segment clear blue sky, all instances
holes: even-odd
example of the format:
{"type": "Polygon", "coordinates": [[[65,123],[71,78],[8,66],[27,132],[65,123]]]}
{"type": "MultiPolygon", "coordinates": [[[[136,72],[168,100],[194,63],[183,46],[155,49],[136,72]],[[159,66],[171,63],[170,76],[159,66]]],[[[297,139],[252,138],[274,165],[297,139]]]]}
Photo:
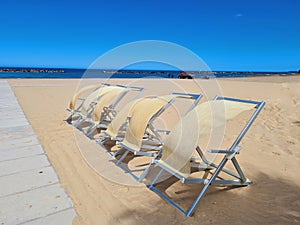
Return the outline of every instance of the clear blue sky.
{"type": "Polygon", "coordinates": [[[162,40],[176,43],[190,49],[198,55],[209,65],[212,70],[242,70],[265,71],[287,71],[300,69],[300,0],[169,0],[109,0],[105,1],[99,0],[59,0],[2,0],[1,4],[0,23],[0,66],[25,66],[70,67],[83,68],[87,67],[99,56],[109,50],[125,43],[142,40],[162,40]]]}

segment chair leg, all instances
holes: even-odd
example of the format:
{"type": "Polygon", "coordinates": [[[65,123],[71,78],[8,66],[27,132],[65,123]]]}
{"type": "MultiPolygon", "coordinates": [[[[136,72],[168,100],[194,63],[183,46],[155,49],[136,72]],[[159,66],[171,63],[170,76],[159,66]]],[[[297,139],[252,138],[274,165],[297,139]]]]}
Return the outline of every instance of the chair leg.
{"type": "Polygon", "coordinates": [[[121,156],[116,163],[116,165],[120,165],[120,164],[127,155],[129,152],[130,151],[126,150],[125,151],[121,156]]]}
{"type": "Polygon", "coordinates": [[[244,183],[248,180],[245,176],[241,168],[238,163],[237,159],[236,159],[234,156],[231,160],[235,168],[240,176],[241,181],[244,183]]]}
{"type": "Polygon", "coordinates": [[[154,188],[154,185],[158,179],[161,175],[163,171],[163,170],[162,168],[153,180],[149,186],[150,190],[153,186],[154,188]]]}
{"type": "Polygon", "coordinates": [[[138,179],[138,182],[142,182],[144,180],[151,168],[154,164],[152,161],[143,172],[138,179]]]}
{"type": "Polygon", "coordinates": [[[88,128],[86,132],[86,136],[87,136],[92,139],[92,136],[91,136],[94,132],[96,129],[97,125],[93,124],[90,128],[88,128]]]}
{"type": "Polygon", "coordinates": [[[73,126],[78,128],[79,126],[84,120],[80,117],[81,118],[78,118],[74,124],[73,125],[73,126]]]}
{"type": "Polygon", "coordinates": [[[108,152],[113,158],[115,158],[125,149],[121,148],[114,153],[108,152]]]}
{"type": "Polygon", "coordinates": [[[73,114],[71,114],[65,121],[70,124],[72,124],[72,122],[73,114]]]}
{"type": "Polygon", "coordinates": [[[217,177],[219,173],[220,173],[227,162],[228,160],[225,156],[223,159],[212,176],[205,185],[200,193],[190,208],[186,213],[186,216],[191,216],[194,212],[201,199],[203,198],[206,193],[208,189],[212,183],[217,177]]]}
{"type": "Polygon", "coordinates": [[[155,192],[167,201],[176,208],[180,211],[185,215],[188,213],[186,211],[177,204],[164,193],[157,189],[154,185],[158,179],[161,175],[164,170],[165,169],[161,169],[157,175],[156,176],[151,183],[148,188],[153,191],[155,192]]]}

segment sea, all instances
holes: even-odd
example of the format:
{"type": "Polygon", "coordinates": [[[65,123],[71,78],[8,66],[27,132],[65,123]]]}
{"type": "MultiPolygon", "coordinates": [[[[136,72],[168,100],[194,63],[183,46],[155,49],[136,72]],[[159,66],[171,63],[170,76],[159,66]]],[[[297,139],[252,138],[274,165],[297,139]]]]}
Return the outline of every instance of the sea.
{"type": "MultiPolygon", "coordinates": [[[[178,75],[183,71],[162,71],[144,70],[126,71],[96,70],[72,69],[47,69],[47,72],[44,72],[44,69],[40,69],[33,71],[32,73],[30,69],[25,72],[21,72],[17,70],[8,72],[0,69],[0,79],[3,78],[9,79],[10,78],[57,78],[61,79],[80,78],[178,78],[178,75]]],[[[206,79],[213,78],[223,78],[242,77],[263,76],[282,75],[280,76],[290,75],[297,72],[241,72],[219,71],[215,71],[213,72],[191,72],[195,78],[202,78],[206,79]]]]}

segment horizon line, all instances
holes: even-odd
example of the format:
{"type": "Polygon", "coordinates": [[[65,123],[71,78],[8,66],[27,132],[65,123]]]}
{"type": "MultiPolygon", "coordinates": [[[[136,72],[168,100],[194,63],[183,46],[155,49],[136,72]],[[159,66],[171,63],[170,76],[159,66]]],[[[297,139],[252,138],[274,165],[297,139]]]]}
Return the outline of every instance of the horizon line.
{"type": "MultiPolygon", "coordinates": [[[[169,69],[171,70],[159,69],[124,69],[104,68],[100,69],[90,68],[83,68],[77,67],[79,68],[65,67],[38,67],[32,66],[34,67],[24,66],[0,66],[0,69],[56,69],[75,70],[109,70],[114,71],[112,70],[121,71],[172,71],[176,72],[181,71],[183,70],[175,70],[169,69]]],[[[257,71],[253,70],[211,70],[209,71],[202,71],[205,72],[248,72],[257,73],[261,72],[270,73],[280,73],[295,72],[299,72],[300,70],[295,70],[277,71],[273,71],[267,70],[263,71],[261,70],[257,71]]],[[[192,72],[197,72],[199,71],[193,70],[187,70],[185,71],[192,72]]]]}

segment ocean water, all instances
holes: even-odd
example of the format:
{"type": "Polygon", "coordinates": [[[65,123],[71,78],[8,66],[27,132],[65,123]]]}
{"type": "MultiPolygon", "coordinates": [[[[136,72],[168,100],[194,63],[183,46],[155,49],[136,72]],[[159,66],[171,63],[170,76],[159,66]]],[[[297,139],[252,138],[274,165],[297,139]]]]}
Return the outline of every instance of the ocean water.
{"type": "Polygon", "coordinates": [[[0,72],[0,78],[66,78],[64,79],[73,78],[80,78],[84,75],[83,74],[82,72],[76,72],[58,73],[53,73],[27,72],[0,72]]]}
{"type": "MultiPolygon", "coordinates": [[[[116,73],[105,73],[97,71],[73,70],[65,70],[65,72],[47,72],[49,73],[41,72],[0,72],[0,78],[59,78],[63,79],[74,78],[178,78],[179,71],[166,71],[162,72],[154,71],[139,71],[135,73],[130,71],[126,72],[116,73]]],[[[215,74],[196,74],[194,78],[215,78],[213,77],[220,78],[240,77],[259,76],[264,76],[268,75],[269,76],[281,74],[279,75],[289,75],[290,73],[285,72],[281,73],[267,72],[255,72],[249,73],[251,72],[244,73],[232,72],[219,72],[221,73],[216,72],[215,74]]]]}

